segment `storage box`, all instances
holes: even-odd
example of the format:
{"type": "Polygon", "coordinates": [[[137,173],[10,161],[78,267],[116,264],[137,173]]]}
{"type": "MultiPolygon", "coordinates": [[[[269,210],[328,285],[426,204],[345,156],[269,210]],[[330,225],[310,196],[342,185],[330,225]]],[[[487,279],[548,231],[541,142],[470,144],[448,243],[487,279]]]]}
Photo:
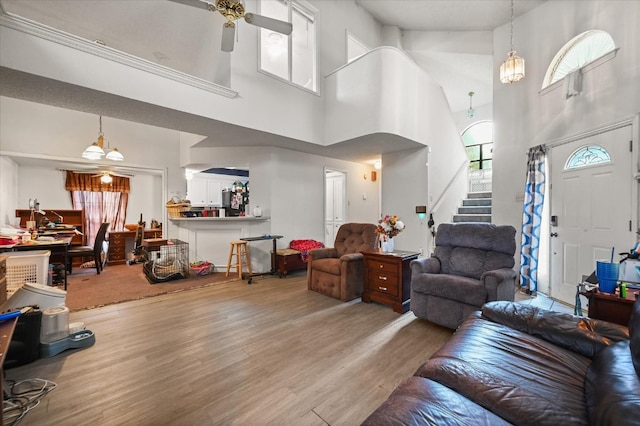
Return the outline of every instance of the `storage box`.
{"type": "Polygon", "coordinates": [[[619,272],[619,280],[624,282],[631,283],[640,283],[640,260],[632,259],[628,259],[620,263],[619,272]]]}
{"type": "Polygon", "coordinates": [[[25,282],[47,285],[49,260],[51,252],[48,250],[35,250],[31,251],[26,251],[5,253],[6,257],[7,298],[11,295],[23,286],[25,282]]]}

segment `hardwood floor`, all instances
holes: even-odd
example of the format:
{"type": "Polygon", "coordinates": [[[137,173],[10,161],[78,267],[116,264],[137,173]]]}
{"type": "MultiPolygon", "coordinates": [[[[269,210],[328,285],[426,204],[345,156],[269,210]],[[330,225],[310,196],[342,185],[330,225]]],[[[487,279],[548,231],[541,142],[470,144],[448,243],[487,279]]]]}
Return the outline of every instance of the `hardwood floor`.
{"type": "Polygon", "coordinates": [[[285,279],[271,277],[254,279],[252,286],[241,281],[71,313],[70,322],[82,321],[97,336],[95,345],[87,349],[66,351],[56,356],[6,371],[6,379],[46,378],[59,385],[19,424],[31,425],[357,425],[382,403],[399,383],[410,376],[438,348],[451,337],[452,331],[418,319],[410,312],[401,316],[384,305],[362,303],[359,299],[346,303],[307,290],[305,273],[297,273],[285,279]]]}

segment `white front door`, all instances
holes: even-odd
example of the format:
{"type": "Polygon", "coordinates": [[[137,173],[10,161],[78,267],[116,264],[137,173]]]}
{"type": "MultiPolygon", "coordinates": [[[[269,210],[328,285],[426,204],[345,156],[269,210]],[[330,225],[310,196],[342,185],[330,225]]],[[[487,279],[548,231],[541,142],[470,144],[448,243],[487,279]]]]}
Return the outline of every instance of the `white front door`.
{"type": "Polygon", "coordinates": [[[632,138],[632,127],[629,125],[552,148],[550,153],[551,193],[550,216],[550,297],[574,306],[577,287],[584,275],[589,275],[595,270],[596,260],[610,259],[613,246],[616,252],[614,259],[618,260],[618,252],[629,250],[635,242],[632,205],[634,183],[630,142],[632,138]],[[612,161],[590,164],[591,153],[598,154],[597,147],[589,151],[583,160],[588,164],[582,167],[571,167],[566,164],[575,152],[585,146],[603,147],[612,161]]]}

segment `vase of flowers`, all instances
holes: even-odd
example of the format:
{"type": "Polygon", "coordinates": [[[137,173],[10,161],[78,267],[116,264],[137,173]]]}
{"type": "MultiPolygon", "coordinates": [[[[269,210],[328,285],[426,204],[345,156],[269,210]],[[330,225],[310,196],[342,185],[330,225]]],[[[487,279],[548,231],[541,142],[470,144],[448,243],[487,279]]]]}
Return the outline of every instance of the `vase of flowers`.
{"type": "Polygon", "coordinates": [[[380,236],[381,247],[383,252],[394,252],[394,243],[393,238],[404,230],[405,226],[403,222],[399,220],[397,215],[386,215],[381,219],[379,221],[376,231],[380,236]]]}

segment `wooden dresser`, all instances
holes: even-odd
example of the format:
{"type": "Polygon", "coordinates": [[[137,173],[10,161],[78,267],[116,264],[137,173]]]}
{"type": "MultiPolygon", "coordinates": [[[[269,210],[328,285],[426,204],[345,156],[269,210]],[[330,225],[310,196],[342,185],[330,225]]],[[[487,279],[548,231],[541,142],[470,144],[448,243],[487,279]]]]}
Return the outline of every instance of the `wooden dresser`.
{"type": "MultiPolygon", "coordinates": [[[[127,259],[127,246],[129,241],[132,245],[136,235],[136,231],[113,231],[109,233],[109,238],[108,263],[112,265],[125,264],[127,259]]],[[[144,229],[143,239],[153,239],[162,237],[162,228],[156,229],[144,229]]]]}
{"type": "Polygon", "coordinates": [[[419,253],[415,252],[399,251],[395,251],[391,253],[375,252],[364,252],[364,286],[362,298],[363,302],[369,303],[373,301],[391,306],[396,313],[404,313],[408,311],[410,307],[410,287],[411,273],[409,265],[411,261],[418,258],[419,253]]]}

